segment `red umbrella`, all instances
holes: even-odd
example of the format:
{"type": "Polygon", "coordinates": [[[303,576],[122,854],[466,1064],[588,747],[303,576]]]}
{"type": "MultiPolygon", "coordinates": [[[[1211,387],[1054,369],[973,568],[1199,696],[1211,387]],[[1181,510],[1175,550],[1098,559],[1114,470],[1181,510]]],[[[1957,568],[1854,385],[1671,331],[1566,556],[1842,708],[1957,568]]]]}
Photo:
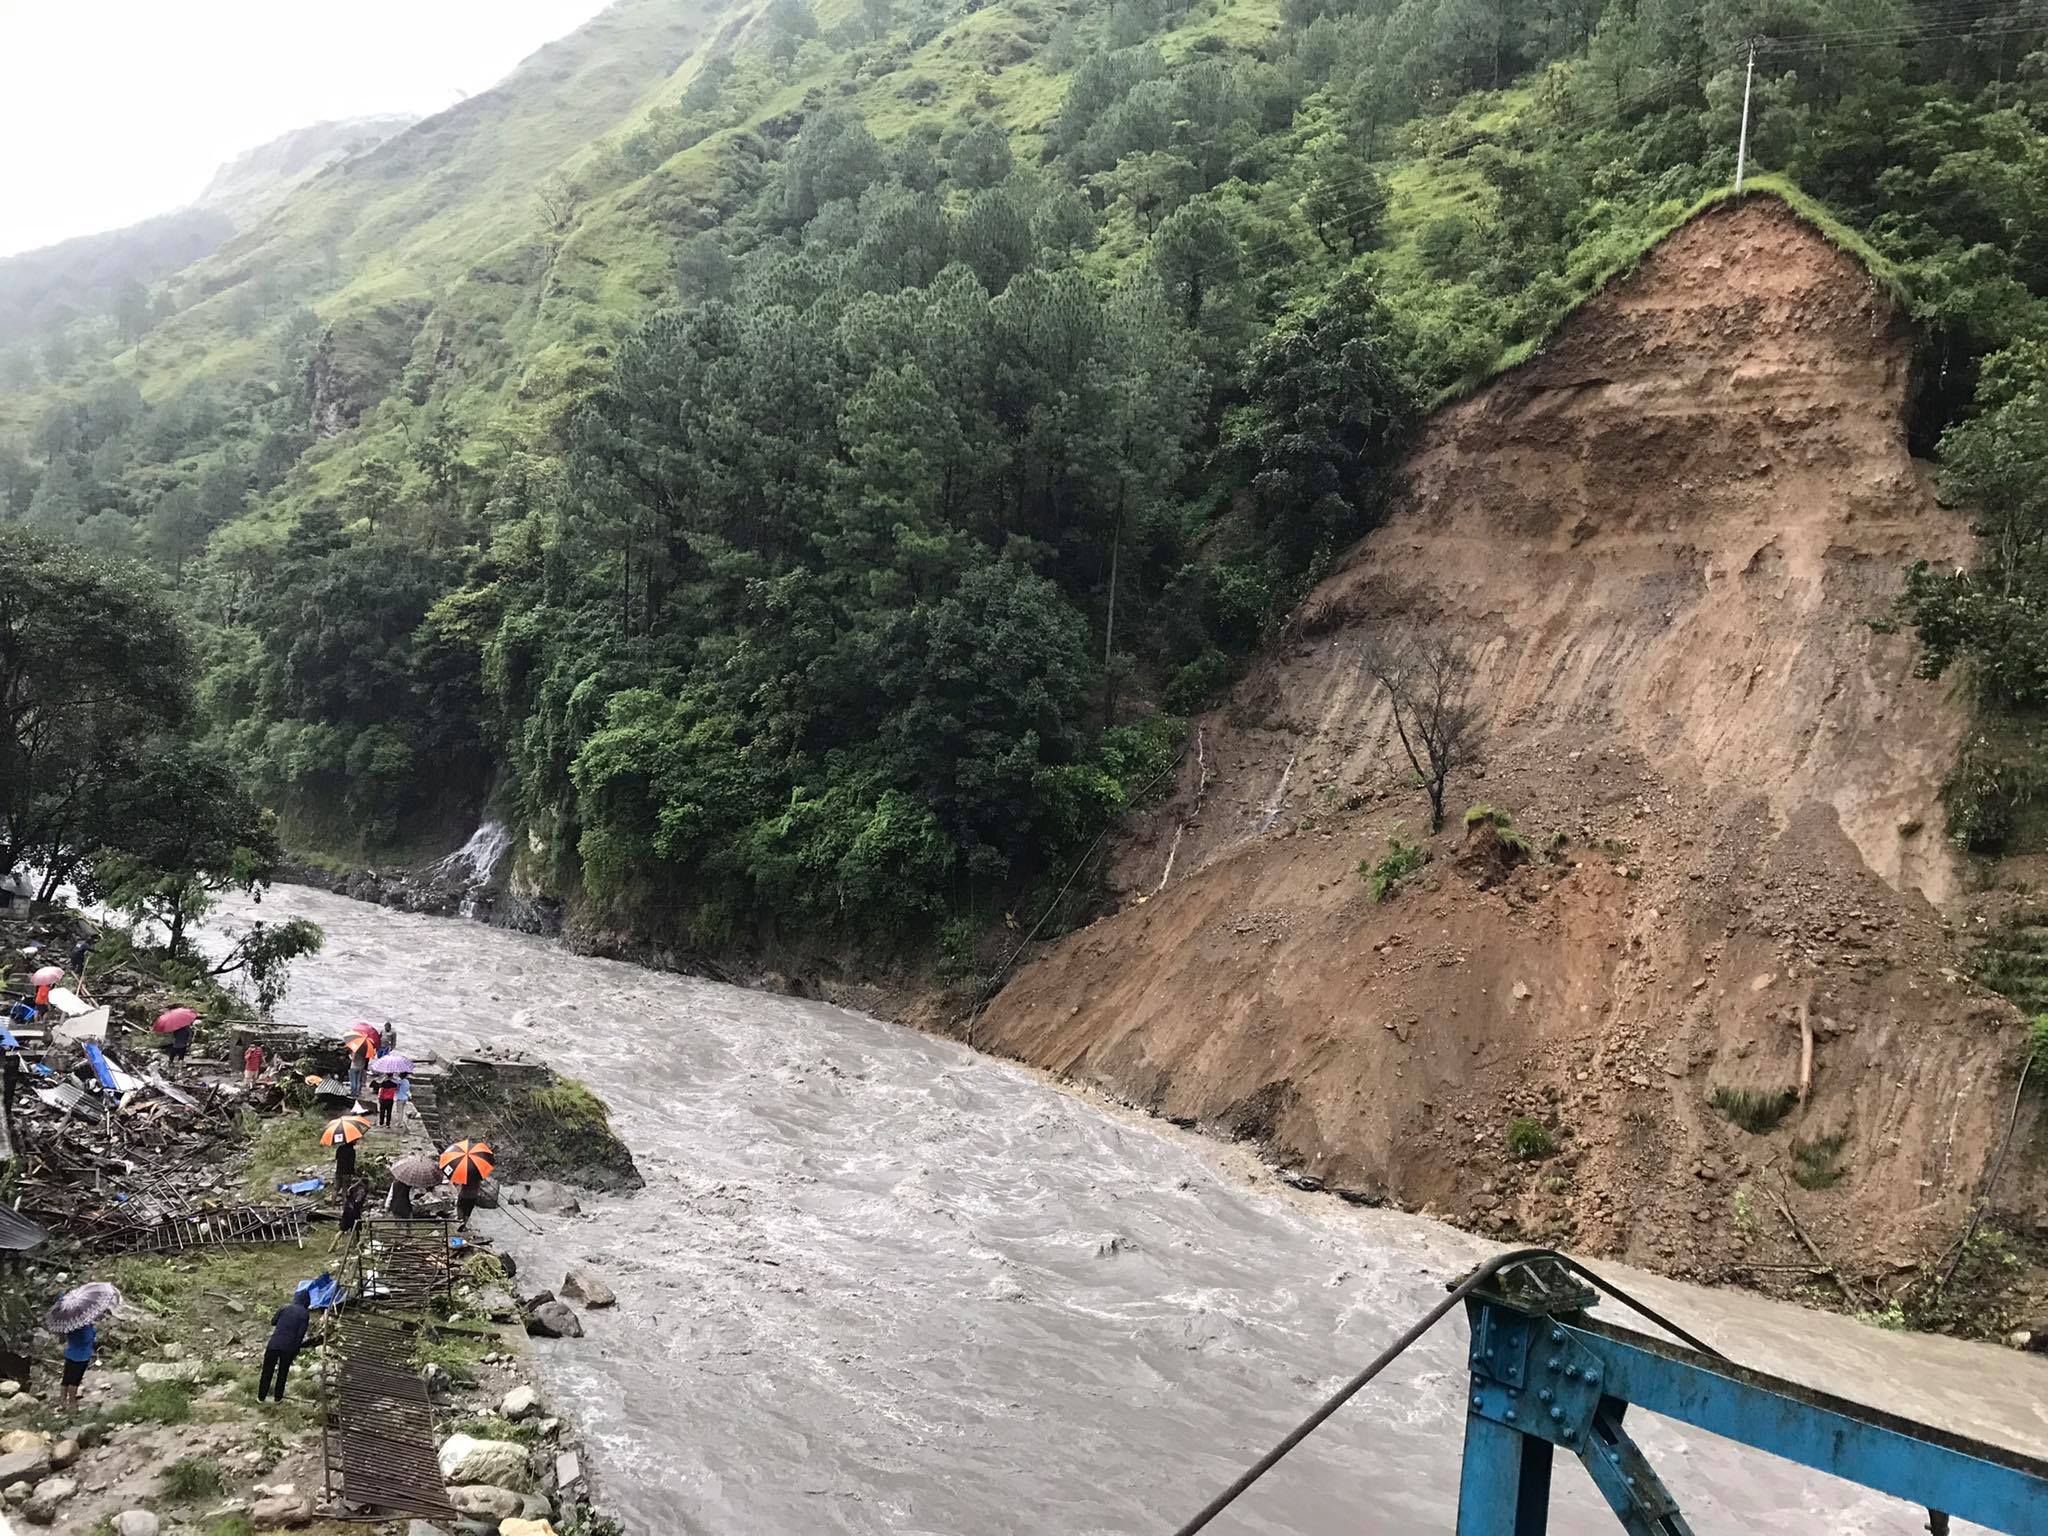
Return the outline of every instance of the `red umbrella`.
{"type": "Polygon", "coordinates": [[[35,970],[32,975],[32,984],[37,987],[53,987],[62,982],[65,973],[60,966],[50,965],[35,970]]]}
{"type": "Polygon", "coordinates": [[[379,1028],[367,1022],[358,1022],[351,1027],[350,1035],[354,1038],[366,1039],[374,1051],[382,1051],[382,1034],[379,1028]]]}
{"type": "Polygon", "coordinates": [[[160,1014],[154,1025],[154,1033],[171,1033],[194,1026],[199,1017],[195,1011],[188,1007],[175,1007],[160,1014]]]}

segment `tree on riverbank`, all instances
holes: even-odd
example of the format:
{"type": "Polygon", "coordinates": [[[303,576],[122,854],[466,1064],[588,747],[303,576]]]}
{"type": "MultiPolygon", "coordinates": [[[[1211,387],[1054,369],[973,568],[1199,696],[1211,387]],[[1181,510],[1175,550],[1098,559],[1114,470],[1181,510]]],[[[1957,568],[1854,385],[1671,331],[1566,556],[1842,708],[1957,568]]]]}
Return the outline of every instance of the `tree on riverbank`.
{"type": "Polygon", "coordinates": [[[0,873],[24,867],[38,871],[45,900],[70,879],[107,838],[109,809],[117,791],[140,774],[144,744],[187,723],[191,661],[176,619],[141,572],[35,536],[20,527],[0,526],[0,873]]]}
{"type": "Polygon", "coordinates": [[[111,844],[94,863],[94,877],[109,904],[141,921],[156,922],[166,930],[166,951],[175,957],[185,951],[188,927],[211,908],[216,896],[231,889],[257,895],[270,884],[282,855],[274,813],[260,808],[219,758],[176,739],[157,742],[141,774],[111,798],[111,844]]]}

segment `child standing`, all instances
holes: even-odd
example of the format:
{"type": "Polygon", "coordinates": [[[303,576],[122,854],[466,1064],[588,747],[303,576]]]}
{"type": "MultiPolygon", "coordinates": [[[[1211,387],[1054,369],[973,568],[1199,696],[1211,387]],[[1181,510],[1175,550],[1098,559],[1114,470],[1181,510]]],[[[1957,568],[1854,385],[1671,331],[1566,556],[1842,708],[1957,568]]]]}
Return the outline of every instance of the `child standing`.
{"type": "Polygon", "coordinates": [[[391,1078],[384,1078],[377,1089],[378,1107],[378,1122],[381,1127],[389,1128],[392,1124],[397,1096],[397,1086],[391,1078]]]}
{"type": "Polygon", "coordinates": [[[263,1050],[259,1044],[251,1043],[245,1052],[243,1064],[245,1088],[253,1088],[264,1067],[265,1059],[263,1050]]]}
{"type": "Polygon", "coordinates": [[[61,1410],[68,1413],[77,1411],[82,1380],[96,1353],[97,1330],[94,1324],[85,1324],[65,1334],[64,1361],[60,1399],[61,1410]]]}

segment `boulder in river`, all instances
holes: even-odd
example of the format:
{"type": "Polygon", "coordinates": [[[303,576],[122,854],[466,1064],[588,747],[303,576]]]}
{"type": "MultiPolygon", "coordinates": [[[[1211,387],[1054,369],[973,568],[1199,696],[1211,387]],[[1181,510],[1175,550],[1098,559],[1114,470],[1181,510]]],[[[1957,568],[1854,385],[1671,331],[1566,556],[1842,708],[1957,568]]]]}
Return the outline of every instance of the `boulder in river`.
{"type": "Polygon", "coordinates": [[[603,1308],[615,1305],[616,1297],[613,1291],[599,1278],[587,1270],[575,1269],[566,1274],[559,1292],[564,1297],[581,1302],[588,1308],[603,1308]]]}
{"type": "Polygon", "coordinates": [[[527,1317],[526,1325],[529,1335],[545,1338],[576,1338],[584,1336],[578,1315],[566,1303],[551,1299],[535,1307],[527,1317]]]}

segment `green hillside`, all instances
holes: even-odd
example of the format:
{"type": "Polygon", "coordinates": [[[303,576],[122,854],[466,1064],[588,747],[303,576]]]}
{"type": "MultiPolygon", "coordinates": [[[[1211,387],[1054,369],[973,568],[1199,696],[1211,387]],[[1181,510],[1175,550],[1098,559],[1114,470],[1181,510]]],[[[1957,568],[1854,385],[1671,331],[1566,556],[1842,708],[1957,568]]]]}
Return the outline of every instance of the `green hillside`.
{"type": "MultiPolygon", "coordinates": [[[[352,857],[431,843],[493,800],[535,835],[534,874],[626,922],[711,945],[744,945],[780,926],[959,951],[982,924],[1047,900],[1104,825],[1160,779],[1197,709],[1372,517],[1420,412],[1531,350],[1572,307],[1734,176],[1748,38],[1757,37],[1751,161],[1897,283],[1927,331],[1916,442],[1984,443],[1962,491],[2039,496],[2009,465],[2048,454],[2037,406],[2048,374],[2048,17],[2027,0],[1959,4],[1472,0],[1177,0],[680,4],[624,0],[484,94],[312,179],[262,223],[163,283],[139,340],[82,321],[42,355],[0,367],[0,515],[158,570],[188,618],[205,729],[310,846],[352,857]]],[[[2033,610],[1921,580],[1911,611],[1943,661],[2002,647],[2033,610]]]]}

